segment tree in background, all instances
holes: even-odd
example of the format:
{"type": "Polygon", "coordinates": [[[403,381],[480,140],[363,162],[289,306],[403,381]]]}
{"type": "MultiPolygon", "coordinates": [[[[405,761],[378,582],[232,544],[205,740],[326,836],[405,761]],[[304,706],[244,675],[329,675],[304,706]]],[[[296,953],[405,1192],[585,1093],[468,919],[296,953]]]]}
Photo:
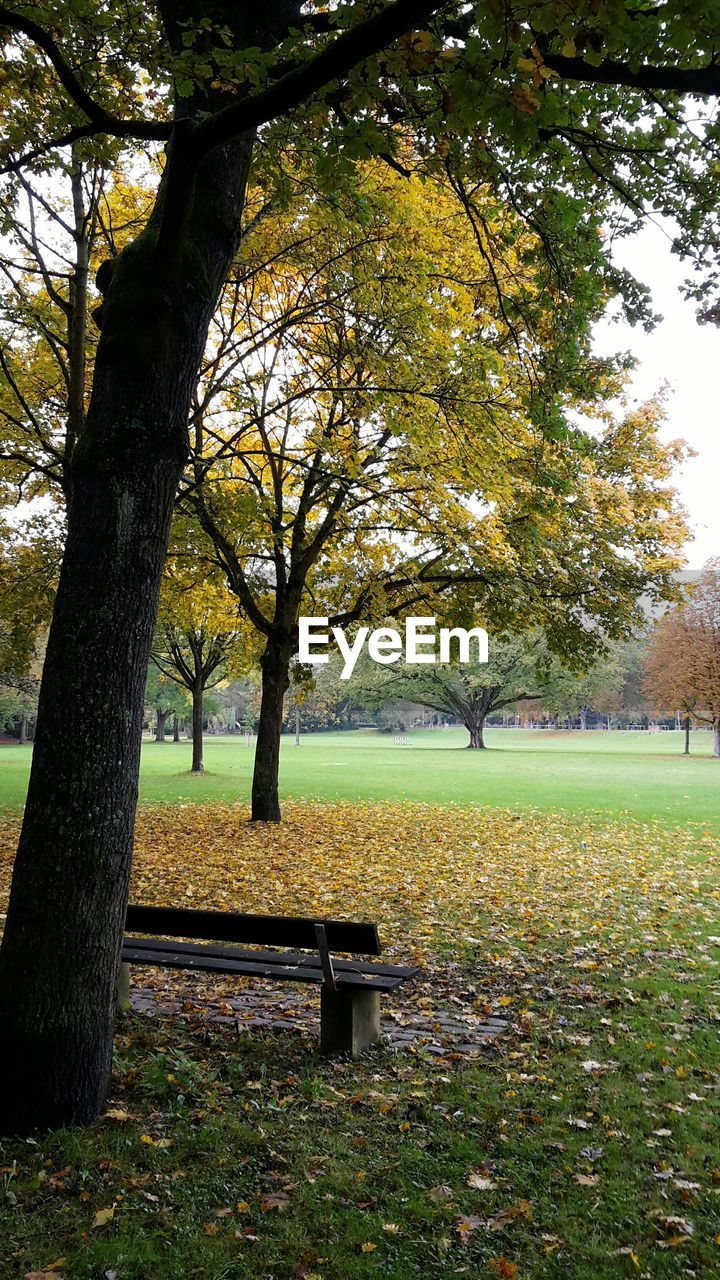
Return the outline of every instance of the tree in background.
{"type": "Polygon", "coordinates": [[[181,628],[170,623],[160,623],[151,652],[152,662],[165,677],[188,691],[191,699],[192,753],[191,773],[204,772],[203,747],[204,699],[206,691],[215,687],[226,677],[226,666],[235,642],[235,636],[231,633],[208,632],[203,626],[181,628]]]}
{"type": "Polygon", "coordinates": [[[689,718],[712,728],[714,738],[714,755],[720,758],[720,558],[709,560],[699,579],[689,590],[687,600],[660,619],[652,632],[645,664],[645,688],[656,707],[665,714],[674,714],[679,710],[686,720],[686,753],[688,749],[689,718]]]}
{"type": "Polygon", "coordinates": [[[191,772],[199,773],[204,771],[203,748],[204,700],[207,692],[240,671],[248,662],[247,646],[249,629],[238,617],[237,602],[227,589],[219,572],[209,574],[196,562],[188,535],[187,521],[181,519],[176,522],[172,544],[162,584],[158,623],[151,651],[152,662],[165,679],[175,683],[189,694],[191,702],[192,752],[191,772]]]}
{"type": "Polygon", "coordinates": [[[17,731],[21,743],[26,741],[29,725],[36,714],[46,635],[52,611],[61,551],[62,530],[52,514],[44,512],[10,526],[0,518],[0,729],[11,728],[17,731]]]}
{"type": "Polygon", "coordinates": [[[179,720],[184,719],[190,709],[189,701],[185,692],[178,686],[178,682],[167,677],[152,661],[148,669],[145,693],[145,703],[155,719],[154,737],[156,743],[165,743],[167,723],[171,715],[179,720]]]}
{"type": "Polygon", "coordinates": [[[83,430],[98,333],[89,313],[98,300],[91,283],[103,258],[116,255],[145,221],[147,194],[136,168],[134,182],[121,172],[111,151],[93,160],[76,145],[71,150],[69,164],[48,182],[44,174],[18,172],[4,202],[3,249],[0,253],[0,462],[0,493],[10,504],[44,495],[63,506],[69,497],[72,452],[83,430]]]}
{"type": "Polygon", "coordinates": [[[624,673],[612,648],[609,654],[599,657],[589,671],[556,681],[542,693],[538,705],[556,719],[560,717],[578,717],[582,731],[586,729],[588,712],[591,708],[606,710],[608,702],[612,703],[622,687],[624,673]]]}
{"type": "Polygon", "coordinates": [[[480,664],[475,660],[462,665],[457,662],[423,666],[405,664],[390,671],[365,661],[356,680],[352,681],[355,696],[367,707],[387,706],[391,700],[400,699],[426,707],[462,722],[469,734],[468,749],[485,749],[484,732],[486,720],[497,712],[521,703],[546,698],[555,690],[572,684],[576,677],[561,668],[549,649],[544,636],[539,631],[513,636],[489,636],[489,662],[480,664]]]}

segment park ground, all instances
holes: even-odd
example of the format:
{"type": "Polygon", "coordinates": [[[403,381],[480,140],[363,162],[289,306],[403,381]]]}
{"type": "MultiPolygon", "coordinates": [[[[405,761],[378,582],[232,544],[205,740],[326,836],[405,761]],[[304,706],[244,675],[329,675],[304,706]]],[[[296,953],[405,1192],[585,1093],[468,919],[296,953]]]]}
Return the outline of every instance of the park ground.
{"type": "MultiPolygon", "coordinates": [[[[558,731],[488,730],[486,752],[466,751],[467,733],[461,729],[412,731],[407,746],[396,745],[395,738],[371,730],[303,735],[299,748],[290,734],[282,739],[281,794],[283,798],[364,803],[391,801],[529,808],[597,821],[606,816],[628,816],[643,821],[660,820],[671,827],[697,821],[720,832],[720,763],[712,758],[712,734],[697,730],[692,736],[692,755],[682,756],[683,734],[670,731],[654,734],[641,731],[558,731]]],[[[205,775],[191,776],[189,742],[143,743],[140,803],[235,802],[249,798],[254,751],[243,736],[207,737],[205,741],[205,775]]],[[[19,808],[24,800],[30,760],[30,747],[0,746],[0,808],[19,808]]]]}
{"type": "MultiPolygon", "coordinates": [[[[720,764],[702,756],[678,759],[675,735],[595,735],[589,751],[579,735],[497,737],[487,754],[463,752],[449,733],[414,737],[409,748],[359,733],[346,748],[328,735],[284,746],[285,819],[280,827],[248,826],[244,797],[252,752],[239,740],[208,741],[206,778],[189,780],[177,764],[188,744],[144,748],[144,801],[139,814],[133,898],[149,902],[376,919],[389,956],[421,964],[421,980],[384,1003],[400,1024],[422,1011],[439,1032],[400,1051],[383,1045],[356,1062],[319,1058],[314,1024],[246,1029],[208,1016],[237,995],[237,985],[156,974],[161,1004],[171,990],[180,1001],[179,1013],[126,1013],[119,1024],[112,1089],[106,1114],[88,1130],[56,1133],[0,1147],[0,1278],[46,1274],[71,1280],[305,1280],[578,1278],[720,1276],[720,868],[716,796],[720,764]],[[442,1037],[442,1019],[449,1013],[467,1023],[492,1015],[508,1020],[500,1038],[466,1057],[442,1037]]],[[[0,911],[4,910],[19,815],[3,772],[20,748],[0,749],[0,911]]]]}

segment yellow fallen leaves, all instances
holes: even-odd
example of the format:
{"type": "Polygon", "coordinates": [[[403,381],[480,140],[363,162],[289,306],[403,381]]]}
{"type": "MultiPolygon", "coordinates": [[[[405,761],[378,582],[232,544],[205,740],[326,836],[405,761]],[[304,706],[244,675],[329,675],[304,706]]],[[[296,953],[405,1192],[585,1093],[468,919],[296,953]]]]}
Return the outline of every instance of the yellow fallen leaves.
{"type": "MultiPolygon", "coordinates": [[[[717,843],[702,831],[665,833],[661,827],[627,821],[588,828],[554,815],[411,805],[352,806],[287,803],[281,826],[249,826],[244,806],[171,806],[139,811],[132,899],[160,904],[182,903],[225,909],[360,917],[377,920],[386,943],[432,950],[438,936],[452,936],[465,946],[479,945],[502,961],[510,941],[532,948],[543,934],[576,935],[584,945],[574,960],[579,969],[604,965],[603,935],[611,931],[617,944],[636,942],[639,929],[673,941],[681,921],[695,912],[697,925],[715,920],[718,910],[717,843]]],[[[0,904],[5,902],[18,828],[15,819],[0,819],[0,904]]]]}
{"type": "Polygon", "coordinates": [[[97,1211],[94,1217],[92,1224],[93,1229],[101,1228],[106,1225],[114,1218],[115,1210],[115,1205],[97,1211]]]}

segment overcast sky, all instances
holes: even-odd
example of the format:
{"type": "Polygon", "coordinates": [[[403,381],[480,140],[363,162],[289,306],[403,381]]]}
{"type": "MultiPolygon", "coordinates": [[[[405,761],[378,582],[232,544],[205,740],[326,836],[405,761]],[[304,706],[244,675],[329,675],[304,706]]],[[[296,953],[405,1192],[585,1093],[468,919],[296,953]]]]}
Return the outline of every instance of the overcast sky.
{"type": "Polygon", "coordinates": [[[689,273],[670,251],[668,239],[660,226],[649,225],[635,236],[619,243],[615,257],[652,289],[654,309],[665,317],[651,334],[623,324],[604,323],[597,328],[596,345],[600,352],[629,349],[640,360],[632,382],[633,399],[647,400],[665,381],[671,389],[668,404],[669,418],[663,433],[665,439],[684,438],[698,455],[687,461],[676,480],[695,537],[686,547],[689,568],[699,569],[710,556],[720,555],[720,328],[696,324],[694,304],[683,300],[678,287],[689,273]]]}

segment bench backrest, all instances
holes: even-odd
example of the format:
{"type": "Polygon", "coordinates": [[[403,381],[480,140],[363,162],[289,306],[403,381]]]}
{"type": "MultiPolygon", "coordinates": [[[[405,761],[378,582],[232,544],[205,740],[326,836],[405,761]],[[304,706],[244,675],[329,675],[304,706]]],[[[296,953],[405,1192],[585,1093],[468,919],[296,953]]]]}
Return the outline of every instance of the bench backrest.
{"type": "Polygon", "coordinates": [[[245,914],[196,909],[159,907],[130,904],[127,909],[126,928],[128,932],[213,941],[317,950],[315,923],[324,923],[328,948],[332,951],[363,955],[380,956],[381,948],[376,925],[371,923],[322,920],[311,918],[245,914]]]}

